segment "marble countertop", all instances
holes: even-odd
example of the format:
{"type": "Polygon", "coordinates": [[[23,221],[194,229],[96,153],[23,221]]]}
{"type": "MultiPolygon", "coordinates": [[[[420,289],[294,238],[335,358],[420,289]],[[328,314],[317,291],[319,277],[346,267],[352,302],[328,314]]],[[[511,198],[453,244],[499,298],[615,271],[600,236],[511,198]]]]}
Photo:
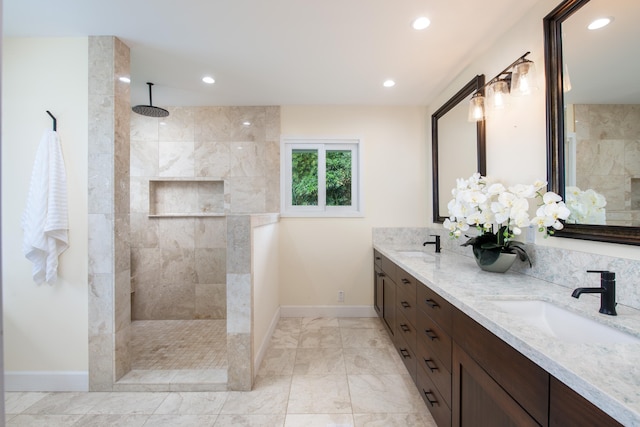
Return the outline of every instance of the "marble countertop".
{"type": "Polygon", "coordinates": [[[640,310],[621,305],[617,306],[618,317],[599,314],[600,298],[599,294],[583,294],[579,299],[571,298],[571,289],[585,284],[569,284],[562,286],[515,272],[500,274],[481,271],[473,259],[444,250],[441,254],[435,254],[432,247],[413,247],[376,244],[375,248],[406,271],[438,293],[456,307],[581,395],[624,425],[640,425],[640,344],[569,343],[548,335],[514,315],[505,312],[492,302],[502,300],[544,300],[602,323],[640,337],[640,310]],[[406,255],[402,251],[425,251],[425,256],[406,255]]]}

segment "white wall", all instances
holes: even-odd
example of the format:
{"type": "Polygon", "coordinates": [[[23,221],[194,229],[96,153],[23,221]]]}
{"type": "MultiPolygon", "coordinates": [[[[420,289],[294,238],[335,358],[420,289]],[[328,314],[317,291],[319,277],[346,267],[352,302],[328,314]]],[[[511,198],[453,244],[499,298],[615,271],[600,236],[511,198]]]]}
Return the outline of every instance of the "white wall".
{"type": "Polygon", "coordinates": [[[88,371],[87,199],[88,69],[88,38],[5,38],[3,42],[2,109],[2,246],[5,349],[5,371],[88,371]],[[58,284],[36,286],[31,277],[31,264],[22,256],[20,218],[25,204],[34,158],[43,130],[51,127],[52,122],[44,110],[50,110],[58,119],[58,127],[68,179],[69,229],[70,248],[60,256],[58,284]]]}
{"type": "MultiPolygon", "coordinates": [[[[487,82],[503,69],[527,51],[532,51],[528,58],[535,62],[538,75],[538,90],[531,96],[518,98],[511,96],[511,105],[505,115],[488,118],[487,123],[487,174],[504,182],[510,184],[531,182],[536,179],[546,179],[546,132],[543,18],[557,6],[560,0],[540,0],[522,20],[518,22],[476,61],[462,71],[440,96],[431,103],[429,110],[429,116],[476,74],[485,74],[487,82]]],[[[538,239],[537,244],[631,259],[640,259],[640,247],[562,238],[538,239]]]]}
{"type": "Polygon", "coordinates": [[[426,107],[284,106],[281,110],[281,133],[286,136],[321,137],[358,137],[362,139],[364,206],[365,216],[361,218],[282,218],[280,224],[280,304],[284,306],[306,305],[311,306],[338,305],[337,294],[340,289],[345,292],[344,306],[372,305],[373,299],[372,272],[372,227],[426,226],[430,214],[427,207],[431,202],[430,168],[427,162],[427,153],[430,149],[427,133],[426,107]]]}
{"type": "Polygon", "coordinates": [[[254,281],[253,286],[253,339],[253,356],[255,363],[255,372],[257,372],[260,363],[268,346],[271,335],[279,317],[279,223],[257,227],[252,230],[252,256],[254,281]]]}

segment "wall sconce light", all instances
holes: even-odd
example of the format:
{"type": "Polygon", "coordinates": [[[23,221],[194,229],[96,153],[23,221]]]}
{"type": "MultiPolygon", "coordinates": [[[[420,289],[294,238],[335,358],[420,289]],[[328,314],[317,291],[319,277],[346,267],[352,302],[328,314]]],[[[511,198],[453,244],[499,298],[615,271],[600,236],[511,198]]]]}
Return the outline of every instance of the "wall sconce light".
{"type": "Polygon", "coordinates": [[[473,94],[469,104],[469,111],[468,120],[472,122],[484,120],[488,113],[505,109],[508,105],[510,96],[528,95],[536,88],[535,81],[535,64],[525,57],[531,53],[527,52],[520,57],[473,94]],[[486,87],[486,97],[483,92],[486,87]]]}

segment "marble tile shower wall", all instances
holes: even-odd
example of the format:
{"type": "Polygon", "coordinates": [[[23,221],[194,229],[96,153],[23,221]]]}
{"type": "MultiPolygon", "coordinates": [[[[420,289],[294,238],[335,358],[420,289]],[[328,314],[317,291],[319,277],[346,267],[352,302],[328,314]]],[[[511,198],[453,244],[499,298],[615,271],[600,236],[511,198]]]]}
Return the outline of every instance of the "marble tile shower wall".
{"type": "MultiPolygon", "coordinates": [[[[511,270],[566,287],[569,295],[571,289],[582,286],[595,287],[599,286],[598,277],[585,272],[588,270],[609,270],[616,273],[617,286],[616,291],[618,303],[640,309],[640,283],[637,279],[640,275],[640,261],[556,248],[532,244],[527,244],[526,250],[532,261],[533,267],[529,269],[528,264],[516,262],[511,270]]],[[[434,226],[426,228],[373,228],[373,244],[382,244],[410,248],[422,248],[422,243],[428,240],[433,241],[432,234],[440,234],[444,256],[449,252],[468,257],[472,256],[471,249],[467,247],[461,247],[462,239],[451,239],[443,227],[434,226]]],[[[495,273],[485,273],[489,275],[495,273]]]]}
{"type": "Polygon", "coordinates": [[[130,218],[129,170],[130,160],[129,141],[130,115],[129,86],[118,81],[117,76],[129,75],[130,63],[130,50],[121,40],[110,36],[89,36],[88,55],[89,136],[88,141],[88,216],[89,234],[88,238],[89,308],[89,386],[92,391],[110,390],[114,380],[119,378],[130,370],[131,360],[128,343],[131,337],[130,274],[129,240],[130,218]]]}
{"type": "Polygon", "coordinates": [[[640,131],[640,105],[574,105],[574,112],[576,139],[576,182],[582,190],[592,188],[603,194],[607,201],[607,224],[614,225],[636,226],[640,224],[640,155],[640,142],[638,138],[640,131]]]}
{"type": "MultiPolygon", "coordinates": [[[[227,218],[222,216],[149,217],[150,204],[149,181],[178,179],[195,181],[207,179],[224,181],[222,214],[279,212],[280,107],[167,107],[171,114],[165,119],[150,118],[134,114],[131,118],[131,260],[134,320],[173,319],[226,319],[226,294],[227,218]]],[[[182,206],[188,213],[191,197],[186,194],[175,200],[166,201],[173,193],[167,191],[164,195],[166,205],[182,206]]],[[[181,189],[190,187],[182,182],[181,189]]]]}

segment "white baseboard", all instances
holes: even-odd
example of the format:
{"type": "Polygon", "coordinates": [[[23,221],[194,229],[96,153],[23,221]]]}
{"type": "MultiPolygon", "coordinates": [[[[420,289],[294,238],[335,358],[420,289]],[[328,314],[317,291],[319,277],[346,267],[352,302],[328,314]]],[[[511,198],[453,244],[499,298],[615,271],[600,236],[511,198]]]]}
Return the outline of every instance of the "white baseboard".
{"type": "Polygon", "coordinates": [[[269,346],[271,339],[276,328],[279,320],[281,316],[281,311],[280,306],[276,311],[273,317],[265,337],[262,343],[261,342],[259,347],[254,360],[254,376],[257,375],[260,366],[266,352],[269,346]]]}
{"type": "Polygon", "coordinates": [[[5,383],[5,391],[12,391],[16,392],[23,391],[39,391],[43,392],[64,391],[71,391],[84,392],[89,391],[89,378],[88,371],[7,371],[4,373],[5,383]]]}
{"type": "Polygon", "coordinates": [[[280,316],[283,317],[376,317],[377,315],[373,307],[374,306],[348,306],[341,305],[337,306],[280,306],[280,316]]]}

